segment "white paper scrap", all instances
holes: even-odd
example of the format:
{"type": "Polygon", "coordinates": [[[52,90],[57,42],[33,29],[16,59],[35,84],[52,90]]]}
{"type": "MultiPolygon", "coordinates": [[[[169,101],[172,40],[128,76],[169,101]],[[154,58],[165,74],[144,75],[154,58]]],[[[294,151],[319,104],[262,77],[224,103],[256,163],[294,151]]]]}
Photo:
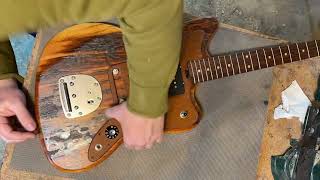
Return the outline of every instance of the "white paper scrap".
{"type": "Polygon", "coordinates": [[[294,81],[293,81],[291,85],[281,93],[282,102],[279,106],[275,108],[274,113],[274,119],[284,118],[288,118],[289,119],[293,117],[298,117],[300,122],[303,123],[305,118],[306,113],[308,106],[312,104],[311,103],[307,96],[304,93],[298,84],[296,80],[294,81]]]}

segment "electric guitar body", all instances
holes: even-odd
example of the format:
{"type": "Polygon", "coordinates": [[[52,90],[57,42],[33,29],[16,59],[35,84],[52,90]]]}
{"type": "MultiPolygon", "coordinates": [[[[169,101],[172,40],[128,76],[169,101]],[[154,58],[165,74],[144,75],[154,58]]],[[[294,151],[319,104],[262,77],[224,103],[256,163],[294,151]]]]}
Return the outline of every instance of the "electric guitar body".
{"type": "MultiPolygon", "coordinates": [[[[78,172],[90,169],[105,160],[122,142],[122,134],[121,127],[117,120],[106,117],[104,113],[106,109],[121,103],[128,97],[129,81],[126,60],[126,55],[120,28],[114,25],[99,23],[87,23],[70,27],[57,34],[54,38],[50,40],[44,49],[37,69],[36,90],[36,117],[41,129],[40,137],[44,150],[49,161],[60,170],[70,172],[78,172]]],[[[208,45],[218,25],[217,19],[211,18],[193,20],[185,24],[183,35],[183,45],[181,53],[180,65],[177,72],[176,78],[170,87],[169,96],[169,109],[165,119],[165,132],[179,132],[190,130],[200,122],[201,109],[195,97],[195,76],[190,75],[190,67],[189,60],[210,57],[208,50],[208,45]]]]}

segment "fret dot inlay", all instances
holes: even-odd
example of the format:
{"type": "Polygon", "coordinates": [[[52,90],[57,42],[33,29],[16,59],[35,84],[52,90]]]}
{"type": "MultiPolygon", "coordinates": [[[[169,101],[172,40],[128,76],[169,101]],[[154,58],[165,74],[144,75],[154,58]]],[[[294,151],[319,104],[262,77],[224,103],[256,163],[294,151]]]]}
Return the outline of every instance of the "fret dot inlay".
{"type": "Polygon", "coordinates": [[[302,52],[305,52],[304,48],[303,50],[302,48],[302,52]]]}
{"type": "Polygon", "coordinates": [[[201,72],[199,68],[198,72],[201,72]]]}
{"type": "Polygon", "coordinates": [[[210,69],[208,68],[205,70],[210,71],[210,69]]]}
{"type": "Polygon", "coordinates": [[[220,69],[220,66],[217,66],[217,69],[220,69]]]}
{"type": "Polygon", "coordinates": [[[271,56],[268,56],[269,59],[271,59],[271,56]]]}
{"type": "Polygon", "coordinates": [[[287,56],[287,53],[284,53],[285,56],[287,56]]]}
{"type": "Polygon", "coordinates": [[[246,55],[245,57],[248,58],[250,56],[246,55]]]}
{"type": "Polygon", "coordinates": [[[251,66],[249,65],[246,67],[251,68],[251,66]]]}
{"type": "Polygon", "coordinates": [[[229,64],[226,66],[231,67],[231,65],[229,64]]]}

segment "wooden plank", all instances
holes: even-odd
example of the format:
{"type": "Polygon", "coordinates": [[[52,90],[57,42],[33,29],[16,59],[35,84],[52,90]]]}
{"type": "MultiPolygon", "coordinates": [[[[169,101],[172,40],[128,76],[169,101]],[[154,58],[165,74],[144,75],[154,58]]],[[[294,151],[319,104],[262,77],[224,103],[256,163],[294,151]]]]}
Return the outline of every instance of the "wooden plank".
{"type": "Polygon", "coordinates": [[[299,138],[301,133],[301,124],[297,118],[289,119],[282,119],[274,120],[273,116],[274,110],[281,102],[281,92],[289,86],[296,79],[299,85],[310,100],[314,100],[314,92],[316,88],[317,81],[318,75],[320,71],[320,64],[319,62],[320,58],[314,58],[303,62],[298,62],[274,68],[273,73],[273,81],[269,97],[269,101],[267,114],[263,137],[262,141],[257,170],[257,179],[273,179],[271,168],[271,156],[283,154],[290,144],[290,139],[294,138],[295,139],[299,138]]]}

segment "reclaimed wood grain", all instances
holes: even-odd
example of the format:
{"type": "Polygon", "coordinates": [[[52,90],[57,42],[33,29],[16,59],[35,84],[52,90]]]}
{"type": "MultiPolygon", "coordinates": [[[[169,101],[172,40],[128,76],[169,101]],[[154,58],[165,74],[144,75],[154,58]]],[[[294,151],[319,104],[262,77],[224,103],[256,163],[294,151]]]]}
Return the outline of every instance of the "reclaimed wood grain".
{"type": "Polygon", "coordinates": [[[298,118],[286,119],[279,119],[275,120],[273,117],[274,109],[281,103],[281,92],[291,85],[292,81],[297,80],[299,85],[310,100],[314,100],[314,91],[316,90],[317,80],[319,75],[320,69],[320,64],[319,62],[320,58],[313,58],[302,62],[298,62],[290,64],[283,66],[275,67],[273,73],[273,81],[272,86],[269,97],[269,101],[265,126],[263,136],[259,158],[259,162],[257,168],[257,179],[266,180],[273,179],[271,168],[271,155],[279,155],[283,154],[290,144],[290,139],[299,139],[301,132],[301,125],[298,118]]]}

